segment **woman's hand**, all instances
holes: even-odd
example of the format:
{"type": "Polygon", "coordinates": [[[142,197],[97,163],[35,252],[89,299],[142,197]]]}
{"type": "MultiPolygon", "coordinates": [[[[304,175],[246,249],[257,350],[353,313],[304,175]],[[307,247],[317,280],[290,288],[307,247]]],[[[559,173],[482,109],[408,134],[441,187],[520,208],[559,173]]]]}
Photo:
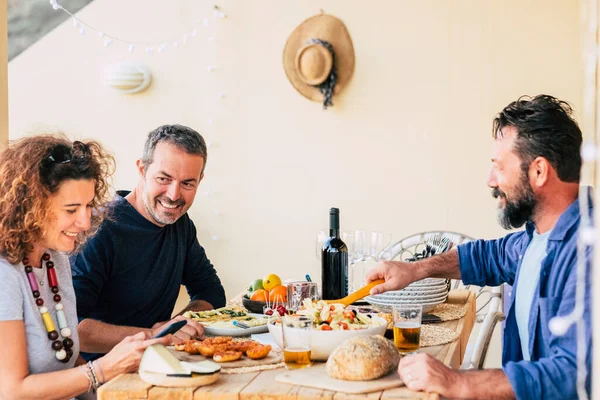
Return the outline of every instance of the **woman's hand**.
{"type": "Polygon", "coordinates": [[[142,332],[135,335],[126,337],[109,352],[104,356],[96,361],[100,366],[107,381],[122,373],[133,372],[137,371],[143,354],[146,348],[151,345],[159,343],[164,345],[168,345],[172,339],[171,335],[166,336],[158,339],[146,339],[146,333],[142,332]]]}

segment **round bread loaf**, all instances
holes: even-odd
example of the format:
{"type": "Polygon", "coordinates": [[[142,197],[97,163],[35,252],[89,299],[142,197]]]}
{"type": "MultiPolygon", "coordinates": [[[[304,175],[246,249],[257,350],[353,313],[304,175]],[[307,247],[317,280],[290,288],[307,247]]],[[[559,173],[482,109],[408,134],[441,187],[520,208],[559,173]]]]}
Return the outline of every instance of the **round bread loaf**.
{"type": "Polygon", "coordinates": [[[337,379],[353,381],[363,381],[376,379],[387,374],[398,366],[400,355],[392,342],[379,335],[372,336],[359,336],[353,337],[345,341],[335,349],[330,355],[326,364],[326,369],[329,376],[337,379]]]}

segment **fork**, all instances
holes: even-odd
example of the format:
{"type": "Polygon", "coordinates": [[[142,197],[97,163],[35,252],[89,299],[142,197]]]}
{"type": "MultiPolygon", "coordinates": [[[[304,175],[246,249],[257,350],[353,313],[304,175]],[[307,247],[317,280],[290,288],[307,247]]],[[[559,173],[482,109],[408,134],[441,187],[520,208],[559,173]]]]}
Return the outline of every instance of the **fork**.
{"type": "Polygon", "coordinates": [[[446,251],[449,249],[450,238],[446,237],[444,237],[441,242],[440,245],[438,254],[446,251]]]}
{"type": "Polygon", "coordinates": [[[436,233],[436,234],[430,237],[426,245],[426,250],[427,248],[428,252],[427,256],[432,256],[439,253],[439,247],[441,242],[441,238],[442,238],[440,233],[436,233]]]}

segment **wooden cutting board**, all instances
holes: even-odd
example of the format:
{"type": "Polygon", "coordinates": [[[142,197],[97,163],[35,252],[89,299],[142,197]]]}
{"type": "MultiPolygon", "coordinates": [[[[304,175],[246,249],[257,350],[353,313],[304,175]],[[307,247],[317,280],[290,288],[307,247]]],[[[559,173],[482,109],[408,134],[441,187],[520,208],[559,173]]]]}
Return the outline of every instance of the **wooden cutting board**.
{"type": "Polygon", "coordinates": [[[402,381],[397,374],[395,369],[389,374],[376,380],[368,381],[348,381],[331,378],[326,372],[325,363],[317,363],[310,367],[299,370],[291,370],[276,376],[276,381],[284,383],[334,391],[355,394],[375,392],[404,385],[402,381]]]}
{"type": "MultiPolygon", "coordinates": [[[[255,360],[250,359],[244,356],[239,360],[230,362],[218,363],[224,368],[230,368],[249,367],[261,365],[277,364],[283,361],[283,358],[281,350],[277,348],[273,348],[266,358],[255,360]]],[[[201,355],[193,355],[182,351],[178,351],[168,346],[169,351],[178,359],[182,361],[194,362],[199,361],[212,360],[212,358],[207,358],[201,355]]]]}

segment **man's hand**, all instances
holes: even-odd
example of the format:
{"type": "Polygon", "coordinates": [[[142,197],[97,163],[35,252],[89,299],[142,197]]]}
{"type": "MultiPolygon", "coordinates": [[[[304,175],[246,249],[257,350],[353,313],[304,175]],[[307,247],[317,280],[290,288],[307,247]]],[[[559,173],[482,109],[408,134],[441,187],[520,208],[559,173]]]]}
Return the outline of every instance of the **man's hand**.
{"type": "Polygon", "coordinates": [[[419,354],[404,356],[401,360],[398,367],[398,374],[409,389],[417,391],[421,391],[434,392],[446,397],[455,397],[458,392],[456,390],[460,385],[460,373],[448,367],[430,355],[425,353],[419,353],[419,354]]]}
{"type": "Polygon", "coordinates": [[[184,317],[180,315],[167,322],[155,324],[152,328],[151,336],[153,337],[157,334],[163,329],[177,321],[186,320],[187,324],[178,331],[171,335],[170,334],[171,341],[170,345],[180,343],[183,341],[193,339],[204,339],[204,327],[199,323],[190,319],[184,317]]]}
{"type": "Polygon", "coordinates": [[[367,283],[369,283],[378,279],[384,279],[385,283],[376,286],[371,289],[370,294],[374,295],[392,290],[398,290],[402,289],[411,283],[416,280],[414,275],[415,269],[414,264],[397,261],[382,261],[377,264],[374,269],[369,272],[366,277],[367,283]]]}

